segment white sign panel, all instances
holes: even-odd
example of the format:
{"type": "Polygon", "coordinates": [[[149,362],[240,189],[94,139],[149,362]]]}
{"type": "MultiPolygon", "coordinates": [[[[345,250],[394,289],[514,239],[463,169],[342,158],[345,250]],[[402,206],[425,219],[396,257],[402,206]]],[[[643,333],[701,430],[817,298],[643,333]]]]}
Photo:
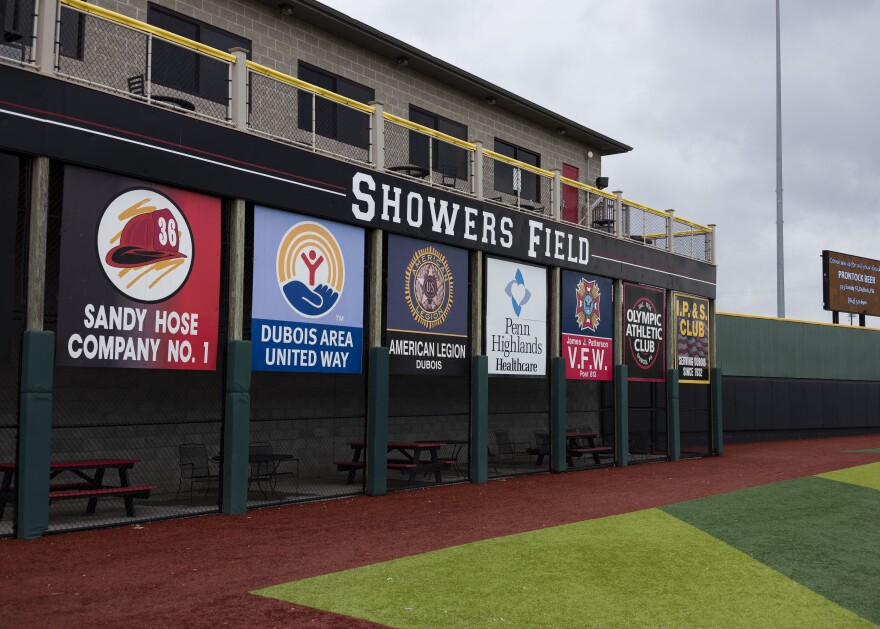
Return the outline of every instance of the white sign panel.
{"type": "Polygon", "coordinates": [[[489,374],[545,376],[546,372],[547,344],[547,274],[545,268],[487,257],[486,276],[486,291],[487,295],[485,340],[489,374]]]}

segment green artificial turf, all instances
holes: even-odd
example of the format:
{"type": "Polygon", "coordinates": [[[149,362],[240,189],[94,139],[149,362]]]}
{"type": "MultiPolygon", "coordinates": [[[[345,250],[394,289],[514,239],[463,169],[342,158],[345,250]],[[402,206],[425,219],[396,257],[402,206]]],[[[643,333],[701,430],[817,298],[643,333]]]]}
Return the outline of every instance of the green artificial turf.
{"type": "Polygon", "coordinates": [[[488,540],[266,588],[256,594],[357,617],[395,627],[748,627],[862,627],[870,623],[726,544],[661,511],[654,509],[488,540]]]}
{"type": "Polygon", "coordinates": [[[818,475],[820,477],[873,489],[880,490],[880,462],[839,470],[818,475]]]}
{"type": "MultiPolygon", "coordinates": [[[[808,477],[680,503],[664,507],[664,511],[697,527],[833,601],[876,623],[880,623],[880,494],[877,490],[818,477],[808,477]]],[[[856,469],[838,475],[860,478],[871,471],[856,469]]]]}

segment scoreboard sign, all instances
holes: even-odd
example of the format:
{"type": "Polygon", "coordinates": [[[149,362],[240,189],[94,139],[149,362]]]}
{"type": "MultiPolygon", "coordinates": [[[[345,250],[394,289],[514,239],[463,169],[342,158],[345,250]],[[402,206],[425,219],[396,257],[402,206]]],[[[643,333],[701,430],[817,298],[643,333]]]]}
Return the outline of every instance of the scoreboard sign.
{"type": "Polygon", "coordinates": [[[880,316],[880,261],[861,257],[824,250],[822,254],[823,264],[823,304],[825,310],[875,316],[880,316]]]}

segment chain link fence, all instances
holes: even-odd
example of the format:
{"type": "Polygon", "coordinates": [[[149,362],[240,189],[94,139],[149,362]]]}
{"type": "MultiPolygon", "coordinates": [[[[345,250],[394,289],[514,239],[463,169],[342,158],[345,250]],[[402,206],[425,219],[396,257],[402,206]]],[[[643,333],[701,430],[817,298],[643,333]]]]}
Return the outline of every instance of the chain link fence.
{"type": "MultiPolygon", "coordinates": [[[[56,485],[65,487],[92,482],[111,487],[125,485],[151,489],[133,497],[131,516],[119,497],[94,501],[74,500],[50,503],[49,532],[64,531],[215,512],[219,510],[221,480],[218,460],[222,450],[222,420],[224,411],[223,368],[225,361],[225,310],[221,307],[216,371],[193,371],[88,367],[55,367],[54,378],[51,461],[103,462],[103,469],[79,465],[77,471],[53,469],[50,490],[56,485]]],[[[47,251],[60,251],[63,216],[64,165],[53,162],[50,169],[49,210],[47,229],[47,251]]],[[[46,258],[45,329],[57,331],[60,255],[46,258]]],[[[226,303],[226,279],[222,271],[220,303],[226,303]]],[[[225,252],[218,263],[224,271],[227,265],[225,252]]]]}
{"type": "Polygon", "coordinates": [[[711,432],[711,421],[710,384],[695,384],[691,385],[681,385],[679,389],[680,437],[681,458],[708,456],[711,452],[712,445],[711,432]]]}
{"type": "Polygon", "coordinates": [[[489,444],[488,477],[503,477],[550,470],[549,444],[550,418],[549,382],[547,378],[531,378],[489,377],[489,397],[488,440],[489,444]]]}
{"type": "Polygon", "coordinates": [[[570,453],[568,458],[570,466],[575,469],[612,465],[614,461],[614,425],[613,384],[609,381],[568,380],[566,384],[567,435],[593,435],[566,438],[566,446],[580,449],[588,449],[603,448],[592,452],[570,453]]]}
{"type": "Polygon", "coordinates": [[[608,197],[590,190],[563,184],[561,217],[564,222],[579,225],[583,227],[611,234],[614,233],[616,199],[608,197]]]}
{"type": "Polygon", "coordinates": [[[0,23],[0,31],[3,35],[0,39],[0,59],[23,64],[35,64],[34,54],[36,14],[36,0],[19,0],[15,2],[7,2],[5,12],[0,12],[0,17],[4,18],[0,23]]]}
{"type": "Polygon", "coordinates": [[[62,76],[177,110],[220,121],[229,121],[231,102],[231,63],[105,18],[65,7],[60,11],[59,30],[59,51],[55,70],[62,76]]]}
{"type": "Polygon", "coordinates": [[[253,70],[249,68],[249,89],[248,126],[252,130],[283,141],[303,145],[357,162],[369,163],[371,159],[371,143],[370,138],[372,119],[371,114],[342,102],[339,102],[253,70]]]}
{"type": "Polygon", "coordinates": [[[622,235],[645,245],[665,250],[667,246],[667,231],[668,217],[663,213],[658,213],[624,200],[622,208],[623,229],[622,235]]]}
{"type": "Polygon", "coordinates": [[[665,382],[636,382],[632,381],[628,383],[629,389],[629,407],[628,411],[629,431],[629,463],[636,463],[666,460],[668,456],[668,444],[665,382]]]}
{"type": "Polygon", "coordinates": [[[673,222],[673,241],[674,253],[696,259],[706,261],[711,261],[711,246],[710,233],[704,229],[696,226],[689,222],[674,217],[673,222]]]}
{"type": "Polygon", "coordinates": [[[505,161],[496,159],[484,153],[483,164],[483,195],[486,200],[541,214],[549,215],[550,211],[553,179],[526,169],[515,166],[505,161]]]}
{"type": "Polygon", "coordinates": [[[411,127],[386,119],[384,123],[385,151],[385,168],[392,172],[422,180],[434,185],[465,193],[473,193],[472,174],[473,152],[467,149],[411,127]]]}

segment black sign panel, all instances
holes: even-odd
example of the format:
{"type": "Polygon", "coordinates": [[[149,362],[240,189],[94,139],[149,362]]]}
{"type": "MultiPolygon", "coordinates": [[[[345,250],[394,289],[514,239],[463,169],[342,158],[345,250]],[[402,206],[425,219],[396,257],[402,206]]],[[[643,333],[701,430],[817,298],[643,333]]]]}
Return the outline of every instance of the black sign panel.
{"type": "Polygon", "coordinates": [[[0,364],[4,364],[9,360],[10,354],[16,279],[14,271],[15,267],[15,250],[16,226],[18,211],[18,191],[19,159],[15,156],[0,153],[0,265],[5,271],[0,274],[0,364]]]}
{"type": "Polygon", "coordinates": [[[628,368],[628,379],[635,381],[660,382],[665,380],[665,290],[624,283],[624,322],[624,361],[628,368]]]}
{"type": "Polygon", "coordinates": [[[464,250],[391,234],[388,238],[386,293],[387,302],[386,317],[386,344],[389,349],[389,368],[391,373],[426,375],[465,375],[468,368],[468,255],[464,250]]]}

